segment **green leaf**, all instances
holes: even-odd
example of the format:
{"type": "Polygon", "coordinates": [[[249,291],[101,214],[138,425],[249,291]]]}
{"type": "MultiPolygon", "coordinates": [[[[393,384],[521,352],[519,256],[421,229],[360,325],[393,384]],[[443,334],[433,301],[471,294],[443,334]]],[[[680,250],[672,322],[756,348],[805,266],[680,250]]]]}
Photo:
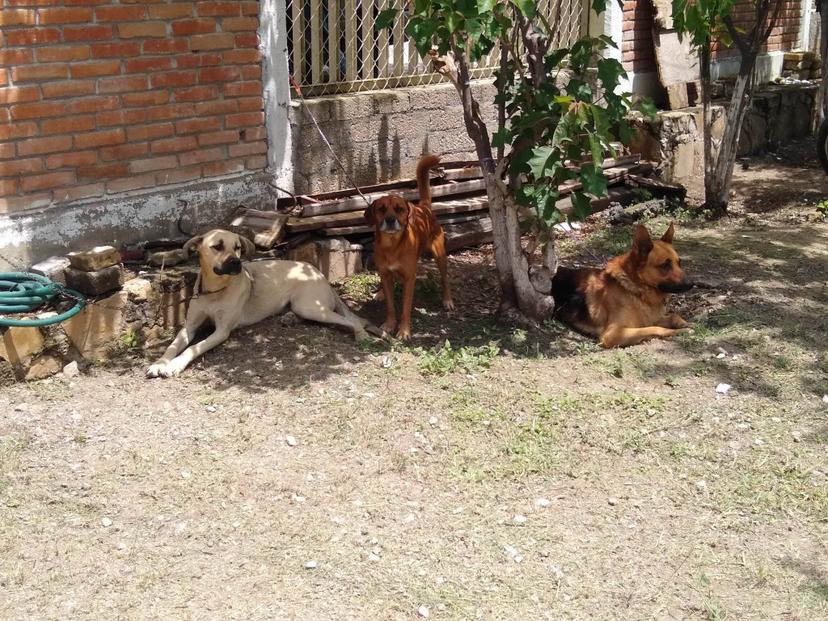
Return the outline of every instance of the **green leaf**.
{"type": "Polygon", "coordinates": [[[642,112],[648,119],[653,120],[657,117],[658,110],[652,100],[648,98],[642,98],[634,104],[633,108],[642,112]]]}
{"type": "Polygon", "coordinates": [[[597,66],[597,72],[602,84],[606,90],[613,91],[619,82],[619,78],[623,76],[626,77],[626,72],[620,62],[613,58],[605,58],[598,61],[597,66]]]}
{"type": "Polygon", "coordinates": [[[496,3],[496,0],[477,0],[477,6],[479,14],[482,14],[492,12],[496,3]]]}
{"type": "Polygon", "coordinates": [[[523,172],[527,172],[529,159],[532,157],[532,149],[522,149],[519,151],[511,153],[510,172],[514,175],[519,174],[523,172]]]}
{"type": "Polygon", "coordinates": [[[600,166],[597,167],[592,164],[586,164],[581,167],[579,177],[583,186],[583,191],[595,197],[601,197],[605,195],[607,191],[607,181],[600,166]]]}
{"type": "Polygon", "coordinates": [[[446,28],[452,33],[457,32],[459,27],[463,20],[462,16],[455,12],[448,12],[445,17],[446,28]]]}
{"type": "Polygon", "coordinates": [[[391,27],[397,16],[397,9],[385,9],[379,12],[375,22],[377,30],[383,30],[391,27]]]}
{"type": "Polygon", "coordinates": [[[552,147],[545,146],[536,148],[532,151],[532,155],[528,163],[532,174],[536,180],[546,176],[554,177],[556,169],[560,167],[560,154],[558,150],[552,147]]]}
{"type": "Polygon", "coordinates": [[[576,191],[571,194],[571,199],[575,214],[578,219],[586,219],[592,212],[590,199],[580,191],[576,191]]]}
{"type": "Polygon", "coordinates": [[[497,131],[493,134],[491,143],[494,148],[504,147],[508,146],[511,142],[512,138],[512,131],[508,128],[504,128],[497,131]]]}
{"type": "Polygon", "coordinates": [[[552,146],[557,146],[567,141],[571,141],[573,137],[578,131],[578,125],[575,111],[578,106],[570,106],[566,113],[562,115],[552,137],[552,146]]]}
{"type": "Polygon", "coordinates": [[[536,9],[535,5],[534,0],[512,0],[513,3],[522,14],[527,17],[531,18],[535,16],[536,9]]]}
{"type": "Polygon", "coordinates": [[[587,132],[588,141],[592,157],[593,163],[596,169],[602,167],[603,159],[603,148],[600,140],[593,132],[587,132]]]}

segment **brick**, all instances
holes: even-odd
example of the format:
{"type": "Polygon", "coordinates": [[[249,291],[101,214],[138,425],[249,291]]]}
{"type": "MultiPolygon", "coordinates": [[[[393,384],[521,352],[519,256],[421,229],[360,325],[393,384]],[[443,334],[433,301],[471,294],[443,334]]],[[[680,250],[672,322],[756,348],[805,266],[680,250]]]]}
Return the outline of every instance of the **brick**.
{"type": "Polygon", "coordinates": [[[130,143],[112,147],[106,147],[99,150],[99,154],[102,160],[107,161],[129,160],[146,155],[149,150],[148,143],[143,142],[137,143],[130,143]]]}
{"type": "Polygon", "coordinates": [[[255,33],[243,33],[235,35],[235,48],[257,48],[259,43],[258,39],[258,35],[255,33]]]}
{"type": "Polygon", "coordinates": [[[15,83],[30,81],[39,81],[60,78],[66,78],[69,74],[69,66],[65,63],[55,63],[53,64],[39,64],[16,67],[12,67],[12,78],[15,83]]]}
{"type": "Polygon", "coordinates": [[[72,136],[55,136],[57,137],[37,138],[30,139],[20,142],[18,146],[18,154],[23,157],[70,150],[72,146],[72,136]]]}
{"type": "Polygon", "coordinates": [[[208,118],[189,119],[176,122],[175,125],[176,133],[180,135],[184,134],[208,132],[218,130],[221,126],[221,121],[220,117],[206,117],[208,118]]]}
{"type": "Polygon", "coordinates": [[[241,17],[237,18],[227,18],[222,20],[222,31],[226,32],[247,31],[255,31],[258,29],[259,21],[257,17],[241,17]]]}
{"type": "Polygon", "coordinates": [[[179,161],[182,166],[186,166],[224,159],[225,155],[224,149],[221,147],[214,147],[214,148],[195,151],[179,154],[179,161]]]}
{"type": "Polygon", "coordinates": [[[153,74],[150,78],[151,88],[166,88],[187,86],[191,86],[197,83],[197,74],[193,71],[180,71],[178,72],[173,72],[153,74]]]}
{"type": "Polygon", "coordinates": [[[148,110],[148,120],[153,121],[168,120],[178,118],[194,116],[194,105],[187,103],[180,104],[170,104],[170,105],[154,107],[148,110]]]}
{"type": "Polygon", "coordinates": [[[210,146],[222,144],[234,143],[238,142],[240,137],[238,130],[223,130],[225,131],[220,131],[202,134],[197,137],[198,141],[199,147],[210,146]]]}
{"type": "Polygon", "coordinates": [[[39,9],[39,25],[56,25],[76,23],[88,23],[92,21],[92,9],[83,7],[65,7],[61,8],[39,9]]]}
{"type": "Polygon", "coordinates": [[[179,69],[189,68],[195,68],[199,67],[220,65],[222,62],[222,57],[220,53],[195,53],[184,56],[176,56],[176,64],[179,69]]]}
{"type": "Polygon", "coordinates": [[[79,134],[74,137],[74,145],[76,149],[91,148],[105,146],[110,146],[123,143],[125,139],[124,131],[121,127],[117,129],[107,130],[84,134],[79,134]]]}
{"type": "Polygon", "coordinates": [[[75,184],[75,172],[64,171],[62,172],[52,172],[44,174],[24,177],[20,180],[20,187],[22,192],[31,192],[75,184]]]}
{"type": "Polygon", "coordinates": [[[250,96],[261,95],[263,91],[261,83],[256,81],[252,81],[248,82],[240,82],[224,85],[224,96],[229,97],[250,96]]]}
{"type": "Polygon", "coordinates": [[[43,97],[47,99],[54,99],[94,94],[95,92],[95,81],[85,81],[65,80],[63,81],[43,84],[42,89],[43,97]]]}
{"type": "Polygon", "coordinates": [[[11,111],[11,118],[15,121],[63,115],[66,111],[66,104],[57,102],[39,102],[35,103],[30,103],[12,106],[11,111]]]}
{"type": "Polygon", "coordinates": [[[249,128],[240,130],[241,138],[247,141],[264,140],[267,135],[267,130],[263,127],[257,127],[255,128],[249,128]]]}
{"type": "Polygon", "coordinates": [[[199,70],[198,75],[198,82],[202,84],[212,82],[230,82],[239,80],[240,72],[238,67],[209,67],[199,70]]]}
{"type": "Polygon", "coordinates": [[[89,296],[97,296],[120,288],[123,283],[123,271],[119,265],[115,265],[93,272],[88,272],[69,267],[64,270],[67,287],[89,296]]]}
{"type": "Polygon", "coordinates": [[[17,194],[18,187],[18,183],[17,179],[0,179],[0,197],[4,197],[12,195],[17,194]]]}
{"type": "Polygon", "coordinates": [[[33,55],[32,50],[23,48],[15,49],[4,49],[0,48],[0,65],[17,65],[31,63],[33,60],[33,55]]]}
{"type": "Polygon", "coordinates": [[[159,140],[155,141],[151,143],[151,152],[154,154],[161,154],[185,151],[197,148],[197,139],[193,136],[187,136],[183,137],[177,137],[159,140]]]}
{"type": "Polygon", "coordinates": [[[118,36],[125,39],[136,38],[161,38],[166,37],[167,33],[166,24],[162,22],[142,22],[138,23],[118,24],[118,36]]]}
{"type": "Polygon", "coordinates": [[[21,174],[27,174],[40,172],[44,170],[43,161],[41,158],[18,159],[0,162],[0,177],[7,176],[13,176],[21,174]]]}
{"type": "Polygon", "coordinates": [[[175,36],[188,36],[196,34],[214,33],[217,29],[216,19],[192,19],[188,20],[177,21],[172,23],[172,31],[175,36]]]}
{"type": "Polygon", "coordinates": [[[244,163],[240,159],[235,161],[218,161],[205,164],[202,168],[203,176],[208,177],[219,176],[241,172],[244,168],[244,163]]]}
{"type": "Polygon", "coordinates": [[[54,191],[54,200],[57,202],[66,202],[96,197],[103,195],[106,187],[101,183],[71,187],[65,189],[61,188],[54,191]]]}
{"type": "Polygon", "coordinates": [[[185,52],[191,49],[187,39],[177,38],[175,39],[148,40],[143,43],[143,53],[148,54],[164,54],[185,52]]]}
{"type": "Polygon", "coordinates": [[[63,153],[51,155],[46,158],[46,165],[47,169],[65,168],[70,167],[75,168],[81,166],[88,166],[97,163],[97,153],[94,151],[76,151],[69,153],[63,153]]]}
{"type": "Polygon", "coordinates": [[[170,156],[158,157],[132,161],[129,166],[130,172],[134,174],[139,173],[144,173],[166,169],[175,168],[178,164],[177,156],[171,155],[170,156]]]}
{"type": "Polygon", "coordinates": [[[95,12],[96,22],[125,21],[134,21],[143,20],[147,15],[147,10],[145,6],[137,5],[132,5],[128,6],[118,6],[96,7],[95,12]]]}
{"type": "Polygon", "coordinates": [[[197,179],[201,177],[201,167],[197,166],[192,168],[179,168],[162,171],[156,175],[156,183],[159,185],[163,185],[177,183],[181,183],[197,179]]]}
{"type": "Polygon", "coordinates": [[[172,59],[168,56],[141,58],[124,61],[124,67],[125,73],[134,73],[145,72],[162,71],[167,70],[172,68],[172,59]]]}
{"type": "Polygon", "coordinates": [[[195,105],[195,116],[208,116],[220,114],[224,114],[236,112],[238,109],[238,104],[236,100],[232,99],[229,100],[204,102],[195,105]]]}
{"type": "Polygon", "coordinates": [[[52,202],[52,195],[50,191],[49,193],[34,194],[18,197],[12,197],[4,199],[0,199],[0,214],[5,213],[11,213],[28,209],[34,209],[49,206],[52,202]]]}
{"type": "Polygon", "coordinates": [[[175,90],[173,94],[176,101],[201,101],[217,99],[219,95],[219,91],[218,86],[210,85],[205,86],[197,86],[189,88],[175,90]]]}
{"type": "Polygon", "coordinates": [[[0,159],[12,159],[15,155],[15,143],[0,143],[0,159]]]}
{"type": "Polygon", "coordinates": [[[261,80],[261,67],[258,65],[249,65],[247,66],[243,66],[240,68],[242,80],[261,80]]]}
{"type": "Polygon", "coordinates": [[[149,140],[171,136],[174,132],[174,127],[172,123],[162,123],[160,124],[148,125],[144,126],[127,128],[127,139],[130,141],[149,140]]]}
{"type": "Polygon", "coordinates": [[[0,105],[4,104],[19,103],[35,101],[40,100],[40,87],[35,85],[28,85],[30,86],[0,88],[0,105]]]}
{"type": "Polygon", "coordinates": [[[190,40],[190,49],[200,51],[205,50],[228,49],[235,47],[236,43],[233,33],[217,33],[213,34],[193,35],[190,40]]]}
{"type": "Polygon", "coordinates": [[[245,159],[245,167],[249,170],[260,170],[265,169],[268,165],[267,156],[258,156],[254,157],[245,159]]]}
{"type": "Polygon", "coordinates": [[[155,185],[155,177],[153,174],[143,175],[144,176],[133,177],[107,182],[107,193],[117,193],[152,187],[155,185]]]}
{"type": "Polygon", "coordinates": [[[18,46],[37,45],[57,42],[61,40],[61,30],[54,28],[32,28],[9,31],[6,35],[6,44],[10,47],[18,46]]]}
{"type": "Polygon", "coordinates": [[[238,99],[238,106],[239,112],[260,111],[264,109],[263,97],[249,97],[247,98],[242,98],[238,99]]]}
{"type": "Polygon", "coordinates": [[[96,61],[84,63],[73,63],[70,67],[70,73],[73,78],[79,78],[96,77],[110,75],[115,75],[120,73],[121,65],[120,61],[116,60],[107,60],[105,61],[96,61]]]}
{"type": "Polygon", "coordinates": [[[39,62],[81,61],[90,59],[91,51],[89,45],[76,45],[74,46],[55,46],[40,48],[36,49],[38,63],[39,62]]]}
{"type": "Polygon", "coordinates": [[[261,54],[259,50],[254,48],[249,48],[247,49],[229,50],[223,53],[223,60],[224,64],[242,64],[257,63],[261,61],[261,54]]]}
{"type": "Polygon", "coordinates": [[[113,39],[113,30],[111,26],[97,25],[91,26],[75,27],[68,27],[63,29],[64,40],[68,42],[75,41],[99,41],[113,39]]]}
{"type": "Polygon", "coordinates": [[[14,123],[10,123],[0,124],[0,140],[4,140],[22,138],[27,138],[38,134],[38,128],[36,123],[32,122],[16,122],[14,123]]]}
{"type": "Polygon", "coordinates": [[[265,154],[267,151],[267,146],[265,142],[252,142],[250,143],[238,144],[228,146],[228,152],[230,157],[239,157],[251,155],[265,154]]]}
{"type": "Polygon", "coordinates": [[[232,115],[228,115],[225,119],[225,127],[230,128],[248,126],[264,125],[264,116],[263,112],[248,112],[232,115]]]}
{"type": "Polygon", "coordinates": [[[241,7],[238,2],[227,1],[223,2],[199,2],[197,5],[197,10],[199,15],[208,16],[236,16],[241,14],[241,7]]]}
{"type": "Polygon", "coordinates": [[[101,112],[96,115],[96,120],[98,127],[108,127],[116,125],[132,125],[141,123],[147,121],[147,110],[143,108],[121,109],[101,112]]]}
{"type": "MultiPolygon", "coordinates": [[[[8,72],[5,68],[0,68],[0,86],[5,86],[8,84],[9,80],[8,76],[8,72]]],[[[6,115],[7,117],[7,112],[6,115]]]]}
{"type": "Polygon", "coordinates": [[[73,114],[95,112],[106,110],[110,110],[118,108],[120,104],[119,100],[117,96],[110,96],[104,97],[101,96],[97,97],[90,97],[70,100],[66,102],[66,113],[73,114]]]}
{"type": "Polygon", "coordinates": [[[12,26],[35,25],[37,22],[37,14],[35,10],[21,9],[6,9],[4,10],[0,10],[0,26],[12,26]]]}
{"type": "Polygon", "coordinates": [[[103,94],[110,93],[117,93],[133,91],[147,90],[148,86],[148,79],[144,76],[131,76],[129,77],[121,77],[100,79],[98,82],[99,93],[103,94]]]}
{"type": "Polygon", "coordinates": [[[77,170],[78,179],[109,179],[122,177],[128,174],[128,164],[124,163],[116,163],[112,164],[82,167],[77,170]]]}
{"type": "Polygon", "coordinates": [[[155,4],[148,7],[150,18],[166,20],[177,19],[191,16],[193,13],[193,7],[192,3],[179,3],[175,3],[155,4]]]}
{"type": "Polygon", "coordinates": [[[258,15],[260,11],[259,2],[252,1],[254,2],[241,2],[239,3],[242,15],[258,15]]]}
{"type": "Polygon", "coordinates": [[[138,42],[131,42],[105,43],[91,44],[91,53],[93,58],[109,58],[113,57],[122,58],[137,56],[141,54],[141,44],[138,42]]]}
{"type": "Polygon", "coordinates": [[[140,106],[148,106],[159,105],[167,103],[170,97],[169,92],[165,91],[147,91],[149,92],[126,93],[121,96],[123,105],[127,107],[140,106]]]}

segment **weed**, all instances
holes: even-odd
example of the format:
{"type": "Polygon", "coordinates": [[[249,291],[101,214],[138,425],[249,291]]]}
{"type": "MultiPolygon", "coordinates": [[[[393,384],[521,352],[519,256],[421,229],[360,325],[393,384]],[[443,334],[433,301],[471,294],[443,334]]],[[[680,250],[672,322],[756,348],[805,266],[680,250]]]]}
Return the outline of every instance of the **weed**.
{"type": "Polygon", "coordinates": [[[653,199],[653,195],[651,191],[645,188],[637,187],[638,188],[633,188],[632,192],[635,202],[639,203],[643,203],[653,199]]]}
{"type": "Polygon", "coordinates": [[[424,350],[420,348],[413,350],[420,358],[418,366],[423,374],[428,375],[444,376],[459,370],[468,373],[482,372],[489,368],[493,359],[499,354],[499,348],[491,343],[477,347],[464,347],[454,348],[447,339],[442,346],[429,350],[424,350]]]}
{"type": "Polygon", "coordinates": [[[828,220],[828,198],[819,202],[816,207],[816,211],[823,220],[828,220]]]}
{"type": "Polygon", "coordinates": [[[339,286],[340,291],[355,301],[362,302],[366,302],[372,299],[375,293],[379,290],[380,284],[380,278],[378,274],[371,272],[363,272],[351,276],[342,281],[339,286]]]}

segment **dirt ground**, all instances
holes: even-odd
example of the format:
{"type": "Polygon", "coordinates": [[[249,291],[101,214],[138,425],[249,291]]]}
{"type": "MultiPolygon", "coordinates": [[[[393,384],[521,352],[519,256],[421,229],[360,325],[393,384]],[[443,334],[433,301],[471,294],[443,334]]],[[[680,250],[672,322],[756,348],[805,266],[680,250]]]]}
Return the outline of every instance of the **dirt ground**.
{"type": "MultiPolygon", "coordinates": [[[[752,160],[748,170],[736,171],[734,215],[719,222],[698,221],[678,212],[677,246],[690,273],[706,284],[680,299],[677,306],[695,327],[686,337],[609,352],[553,323],[529,332],[494,322],[495,282],[487,249],[455,255],[450,263],[459,311],[446,318],[430,265],[418,284],[413,344],[357,346],[349,335],[313,324],[283,325],[278,318],[241,331],[175,380],[146,380],[141,352],[129,352],[74,379],[56,378],[0,390],[0,617],[8,619],[415,619],[733,619],[825,620],[828,616],[828,402],[828,222],[818,221],[816,203],[828,197],[826,177],[812,162],[785,155],[752,160]]],[[[596,262],[626,249],[630,227],[591,226],[561,245],[569,261],[596,262]]],[[[341,288],[368,317],[382,319],[381,303],[368,300],[378,281],[370,275],[352,279],[341,288]]],[[[649,224],[659,233],[668,220],[662,215],[649,224]]]]}

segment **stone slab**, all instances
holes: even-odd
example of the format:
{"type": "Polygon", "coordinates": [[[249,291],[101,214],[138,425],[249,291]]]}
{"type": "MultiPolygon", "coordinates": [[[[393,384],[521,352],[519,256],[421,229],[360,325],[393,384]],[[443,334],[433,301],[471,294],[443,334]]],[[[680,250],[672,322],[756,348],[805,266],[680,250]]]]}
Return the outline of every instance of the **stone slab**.
{"type": "Polygon", "coordinates": [[[97,271],[89,272],[70,267],[65,270],[66,283],[67,287],[74,289],[86,295],[93,296],[98,296],[119,288],[123,282],[123,271],[119,265],[113,265],[97,271]]]}
{"type": "Polygon", "coordinates": [[[125,327],[125,309],[128,299],[128,294],[122,290],[112,295],[87,305],[82,311],[62,324],[63,328],[71,343],[75,348],[85,359],[92,360],[104,357],[108,352],[110,345],[121,335],[125,327]]]}
{"type": "Polygon", "coordinates": [[[30,272],[44,276],[57,283],[66,284],[64,270],[71,265],[68,258],[61,256],[53,256],[30,267],[30,272]]]}
{"type": "Polygon", "coordinates": [[[41,351],[44,345],[44,340],[39,329],[35,327],[9,327],[0,336],[0,358],[14,365],[20,364],[27,358],[41,351]]]}
{"type": "Polygon", "coordinates": [[[89,250],[72,252],[66,254],[72,268],[83,271],[92,272],[96,271],[119,264],[121,260],[120,254],[118,250],[112,246],[98,246],[89,250]]]}

